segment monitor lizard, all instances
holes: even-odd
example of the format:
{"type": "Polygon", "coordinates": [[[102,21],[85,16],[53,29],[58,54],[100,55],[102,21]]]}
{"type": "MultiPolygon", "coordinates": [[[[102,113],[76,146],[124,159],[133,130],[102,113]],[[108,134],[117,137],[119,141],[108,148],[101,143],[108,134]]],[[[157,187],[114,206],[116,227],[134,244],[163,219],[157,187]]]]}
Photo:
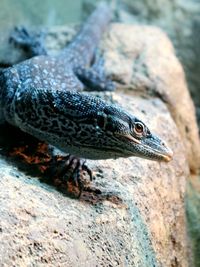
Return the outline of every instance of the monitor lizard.
{"type": "MultiPolygon", "coordinates": [[[[141,120],[117,105],[110,104],[101,99],[82,92],[85,87],[95,90],[106,90],[111,91],[115,89],[115,84],[107,77],[102,69],[102,64],[91,66],[92,61],[98,44],[111,19],[111,11],[108,5],[102,2],[90,16],[79,32],[68,46],[61,51],[57,56],[48,55],[41,38],[37,38],[28,33],[27,29],[21,28],[16,29],[12,39],[22,47],[30,52],[31,58],[3,70],[0,75],[0,121],[5,121],[15,126],[39,139],[48,143],[58,148],[64,152],[74,155],[75,157],[87,159],[105,159],[134,156],[159,161],[171,161],[173,153],[166,143],[157,136],[151,133],[148,127],[141,120]]],[[[79,185],[81,183],[78,176],[79,185]]]]}

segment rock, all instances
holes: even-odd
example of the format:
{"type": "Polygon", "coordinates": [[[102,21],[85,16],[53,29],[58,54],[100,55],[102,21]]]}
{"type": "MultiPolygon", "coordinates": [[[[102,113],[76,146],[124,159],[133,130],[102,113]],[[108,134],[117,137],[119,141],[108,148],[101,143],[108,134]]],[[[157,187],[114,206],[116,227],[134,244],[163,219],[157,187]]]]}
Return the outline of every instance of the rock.
{"type": "MultiPolygon", "coordinates": [[[[182,102],[188,108],[193,109],[186,87],[182,69],[174,55],[172,47],[165,35],[160,30],[149,27],[142,27],[128,26],[113,24],[102,45],[105,55],[107,72],[119,81],[121,92],[98,94],[109,101],[117,102],[146,123],[151,130],[167,141],[174,152],[174,160],[169,163],[161,163],[135,158],[100,161],[88,161],[88,165],[93,171],[96,178],[92,185],[97,189],[101,190],[101,194],[97,191],[85,192],[80,199],[72,199],[56,190],[56,188],[40,182],[30,174],[26,174],[19,169],[15,162],[8,162],[6,158],[1,157],[0,164],[0,184],[1,190],[0,203],[1,207],[0,212],[0,265],[5,266],[81,266],[141,266],[176,266],[187,267],[187,248],[184,205],[185,189],[185,183],[189,173],[187,154],[183,145],[185,142],[188,153],[194,153],[194,146],[199,144],[196,137],[194,116],[189,109],[186,119],[181,113],[179,103],[174,104],[173,100],[182,102]],[[190,119],[191,141],[183,130],[190,115],[190,119]],[[171,92],[174,87],[179,92],[171,92]],[[189,144],[193,148],[188,150],[189,144]],[[165,47],[165,53],[161,47],[165,47]]],[[[65,43],[62,30],[57,32],[53,29],[47,37],[50,50],[54,52],[65,43]]],[[[66,34],[66,42],[72,32],[66,34]]]]}
{"type": "Polygon", "coordinates": [[[200,260],[199,248],[200,230],[199,224],[200,218],[200,177],[196,175],[191,177],[187,184],[186,205],[187,224],[188,232],[190,239],[190,249],[193,260],[193,265],[188,265],[191,266],[199,266],[200,260]]]}
{"type": "Polygon", "coordinates": [[[144,99],[136,96],[132,97],[116,93],[111,94],[107,93],[105,97],[119,103],[133,113],[145,121],[151,129],[166,140],[175,153],[174,160],[169,163],[161,163],[135,158],[100,161],[88,161],[88,166],[91,167],[96,177],[93,186],[101,190],[102,194],[84,193],[80,199],[72,199],[45,184],[40,183],[38,179],[19,171],[14,165],[7,162],[1,158],[0,163],[0,184],[1,190],[0,203],[1,207],[0,212],[0,266],[61,266],[65,267],[94,266],[170,266],[187,266],[184,203],[185,180],[188,174],[188,166],[178,130],[165,105],[158,98],[144,99]],[[166,125],[170,126],[171,132],[170,136],[166,125]]]}
{"type": "Polygon", "coordinates": [[[127,22],[156,25],[168,33],[176,49],[176,52],[182,63],[186,72],[186,76],[193,99],[196,105],[200,107],[200,93],[199,89],[200,85],[199,75],[200,69],[200,65],[199,61],[200,51],[199,43],[200,23],[199,15],[200,11],[200,5],[199,1],[191,0],[192,1],[182,0],[161,0],[157,1],[139,0],[134,1],[130,0],[124,0],[122,8],[122,2],[117,8],[118,16],[121,21],[127,23],[127,22]]]}
{"type": "MultiPolygon", "coordinates": [[[[124,86],[118,86],[131,95],[139,94],[148,97],[152,95],[159,96],[167,105],[172,116],[176,123],[182,137],[186,150],[187,156],[192,172],[197,172],[200,166],[200,143],[195,116],[194,106],[188,91],[185,79],[183,68],[174,54],[174,50],[167,36],[158,28],[146,26],[136,26],[120,24],[113,24],[107,38],[105,40],[103,49],[105,53],[107,73],[124,86]]],[[[167,127],[170,135],[171,129],[167,127]]]]}

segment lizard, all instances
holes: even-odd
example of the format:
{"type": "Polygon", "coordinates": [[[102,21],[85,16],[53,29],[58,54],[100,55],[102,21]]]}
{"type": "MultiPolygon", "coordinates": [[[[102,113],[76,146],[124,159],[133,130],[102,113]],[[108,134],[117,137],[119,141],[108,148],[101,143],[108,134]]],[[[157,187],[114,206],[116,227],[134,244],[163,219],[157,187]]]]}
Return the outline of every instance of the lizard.
{"type": "MultiPolygon", "coordinates": [[[[14,37],[14,41],[30,52],[32,57],[26,60],[5,69],[0,74],[0,122],[5,121],[27,133],[58,148],[64,152],[73,155],[78,158],[91,159],[93,160],[135,156],[152,160],[169,162],[173,156],[173,152],[163,140],[151,132],[144,122],[118,105],[108,103],[104,100],[82,92],[85,88],[89,88],[93,90],[106,90],[111,91],[115,89],[115,84],[108,78],[102,70],[102,65],[100,68],[91,66],[97,46],[111,19],[111,11],[109,6],[104,3],[100,3],[74,38],[71,43],[56,56],[49,55],[40,39],[33,39],[25,29],[18,29],[14,37]]],[[[80,178],[77,174],[78,183],[81,184],[80,178]]]]}

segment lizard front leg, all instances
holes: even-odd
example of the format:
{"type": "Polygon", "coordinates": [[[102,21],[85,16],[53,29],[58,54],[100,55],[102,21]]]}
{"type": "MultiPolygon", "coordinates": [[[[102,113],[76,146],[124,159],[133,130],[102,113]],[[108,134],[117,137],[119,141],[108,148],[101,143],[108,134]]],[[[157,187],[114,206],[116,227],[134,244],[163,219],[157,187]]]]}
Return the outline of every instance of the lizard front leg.
{"type": "Polygon", "coordinates": [[[98,52],[95,55],[95,60],[93,65],[89,68],[85,68],[81,66],[76,68],[75,71],[76,74],[80,80],[84,85],[86,90],[89,91],[114,91],[116,88],[116,84],[106,75],[105,70],[104,64],[104,60],[103,56],[100,56],[98,52]]]}
{"type": "Polygon", "coordinates": [[[36,32],[27,30],[26,28],[22,26],[23,27],[15,27],[14,30],[11,34],[9,41],[19,48],[23,49],[30,58],[36,56],[42,55],[46,55],[48,54],[46,49],[45,46],[44,40],[46,35],[44,31],[36,32]]]}
{"type": "MultiPolygon", "coordinates": [[[[79,158],[72,155],[68,155],[66,156],[53,156],[51,160],[47,165],[45,169],[44,174],[48,179],[50,178],[53,184],[59,188],[64,190],[68,189],[68,192],[72,191],[74,191],[69,189],[69,184],[71,184],[77,188],[78,188],[78,193],[75,194],[79,197],[80,197],[82,192],[83,192],[85,185],[85,174],[87,174],[91,182],[93,179],[92,171],[85,164],[85,160],[79,159],[79,158]]],[[[41,163],[41,167],[42,169],[42,165],[41,163]]]]}
{"type": "Polygon", "coordinates": [[[86,69],[81,67],[76,70],[76,73],[81,82],[84,84],[86,92],[87,91],[114,91],[116,88],[116,86],[114,82],[104,75],[100,75],[97,70],[92,68],[88,69],[86,69]]]}

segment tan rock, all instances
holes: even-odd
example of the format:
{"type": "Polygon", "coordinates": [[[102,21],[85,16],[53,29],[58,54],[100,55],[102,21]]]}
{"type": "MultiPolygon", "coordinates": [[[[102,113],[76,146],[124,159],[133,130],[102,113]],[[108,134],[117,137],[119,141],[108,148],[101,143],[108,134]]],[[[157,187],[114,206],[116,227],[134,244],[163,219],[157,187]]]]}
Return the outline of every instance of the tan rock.
{"type": "MultiPolygon", "coordinates": [[[[105,52],[107,72],[118,81],[123,83],[123,88],[129,93],[133,95],[137,94],[149,97],[153,95],[158,96],[167,104],[168,108],[179,129],[186,151],[191,170],[196,173],[200,166],[200,142],[193,103],[189,94],[186,83],[183,68],[176,57],[171,43],[165,34],[159,29],[155,27],[126,25],[122,24],[113,24],[104,43],[103,48],[105,52]]],[[[171,134],[171,129],[168,127],[169,134],[171,134]]]]}
{"type": "Polygon", "coordinates": [[[41,183],[35,178],[28,176],[19,171],[12,165],[1,159],[0,164],[1,171],[0,184],[1,189],[0,204],[0,224],[1,230],[0,239],[0,266],[60,266],[67,267],[120,266],[141,267],[162,266],[168,267],[175,266],[187,267],[184,206],[185,180],[188,174],[187,164],[177,128],[164,104],[157,98],[147,100],[136,97],[131,97],[114,93],[113,95],[106,94],[107,98],[118,102],[147,123],[151,129],[166,140],[175,153],[173,161],[169,163],[161,163],[135,158],[101,161],[88,161],[88,165],[93,169],[96,179],[92,185],[103,192],[99,195],[83,195],[80,200],[75,200],[63,195],[51,187],[41,183]],[[169,136],[166,124],[173,130],[169,136]]]}
{"type": "MultiPolygon", "coordinates": [[[[195,133],[192,132],[191,143],[188,141],[186,133],[182,131],[187,121],[181,113],[177,98],[177,93],[171,92],[172,88],[184,94],[179,100],[187,107],[193,107],[185,86],[182,69],[174,55],[171,45],[163,33],[154,28],[117,25],[113,25],[104,44],[105,50],[107,71],[119,81],[123,81],[126,93],[130,91],[129,95],[114,93],[99,94],[109,101],[116,102],[141,119],[148,125],[151,130],[167,141],[174,152],[174,159],[169,163],[160,163],[137,158],[132,158],[102,161],[88,161],[88,165],[93,170],[96,177],[93,186],[101,190],[101,194],[85,192],[79,200],[72,199],[45,184],[41,184],[37,179],[25,174],[17,169],[14,165],[0,158],[0,186],[1,190],[0,203],[0,266],[34,266],[91,267],[95,266],[166,267],[178,266],[187,267],[187,249],[184,205],[185,183],[189,173],[188,164],[182,140],[193,147],[195,143],[195,133]],[[176,120],[179,130],[174,122],[171,113],[176,120]],[[161,98],[167,102],[167,107],[161,98]]],[[[190,130],[195,132],[194,116],[191,114],[190,130]]]]}
{"type": "Polygon", "coordinates": [[[194,102],[198,108],[200,105],[200,89],[199,91],[200,83],[199,75],[200,69],[200,62],[199,58],[200,52],[199,40],[200,24],[199,16],[200,12],[200,1],[176,0],[161,0],[157,1],[139,0],[125,0],[120,2],[126,3],[126,9],[121,6],[117,8],[118,15],[120,22],[138,24],[154,25],[162,29],[167,32],[175,47],[177,55],[183,65],[191,94],[194,102]]]}

